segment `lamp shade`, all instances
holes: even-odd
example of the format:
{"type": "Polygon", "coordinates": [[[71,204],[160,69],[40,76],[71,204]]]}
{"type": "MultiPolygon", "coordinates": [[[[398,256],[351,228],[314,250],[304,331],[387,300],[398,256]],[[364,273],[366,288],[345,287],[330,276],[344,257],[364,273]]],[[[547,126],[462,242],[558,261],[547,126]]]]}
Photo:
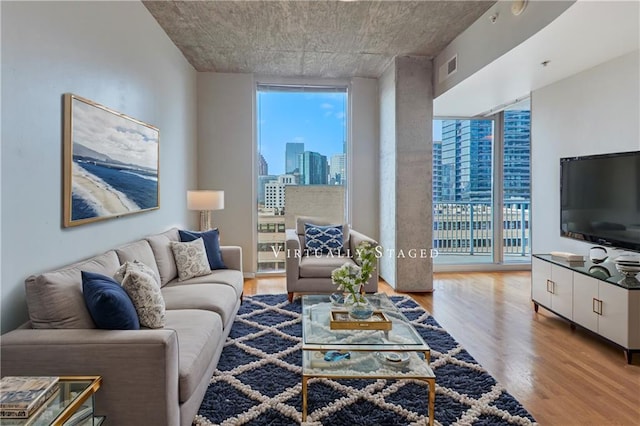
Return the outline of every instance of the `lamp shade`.
{"type": "Polygon", "coordinates": [[[191,190],[187,192],[187,208],[190,210],[198,210],[202,211],[219,210],[224,209],[224,191],[204,190],[191,190]]]}

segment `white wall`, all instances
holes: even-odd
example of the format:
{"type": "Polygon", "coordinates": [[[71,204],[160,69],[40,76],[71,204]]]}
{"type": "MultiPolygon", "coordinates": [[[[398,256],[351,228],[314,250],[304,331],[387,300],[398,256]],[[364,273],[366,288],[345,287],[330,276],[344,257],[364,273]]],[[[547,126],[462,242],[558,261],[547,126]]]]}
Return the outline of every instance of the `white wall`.
{"type": "Polygon", "coordinates": [[[576,0],[563,1],[555,0],[553,1],[529,1],[525,10],[518,17],[511,14],[511,1],[498,1],[468,28],[458,36],[441,52],[434,58],[434,97],[437,97],[478,71],[530,37],[546,26],[570,7],[576,0]],[[457,72],[440,82],[441,68],[457,54],[457,72]],[[496,21],[492,23],[489,17],[497,15],[496,21]]]}
{"type": "Polygon", "coordinates": [[[351,141],[349,159],[351,168],[348,172],[348,177],[350,196],[351,224],[354,229],[377,240],[379,239],[379,135],[378,79],[353,78],[350,85],[351,109],[350,121],[351,141]]]}
{"type": "Polygon", "coordinates": [[[169,39],[141,2],[2,2],[2,145],[1,162],[2,248],[1,305],[2,331],[8,331],[27,319],[23,280],[29,275],[41,272],[95,255],[121,244],[196,219],[186,209],[186,190],[195,185],[196,113],[196,73],[169,39]],[[72,228],[62,228],[62,95],[69,92],[82,96],[160,128],[160,209],[72,228]]]}
{"type": "MultiPolygon", "coordinates": [[[[380,131],[380,182],[379,186],[380,194],[379,206],[380,224],[380,243],[385,249],[396,248],[396,151],[395,147],[396,143],[396,69],[394,60],[379,79],[380,131]]],[[[395,256],[381,256],[380,261],[380,276],[393,287],[396,288],[396,266],[397,260],[395,256]]]]}
{"type": "Polygon", "coordinates": [[[532,253],[547,253],[551,251],[567,251],[587,255],[592,244],[560,237],[560,170],[559,159],[564,157],[640,150],[640,52],[636,51],[532,92],[531,98],[532,120],[531,136],[532,146],[531,158],[532,180],[532,253]]]}
{"type": "Polygon", "coordinates": [[[253,191],[256,157],[254,146],[254,80],[252,74],[198,73],[197,79],[198,95],[198,189],[213,189],[225,191],[225,209],[213,212],[213,225],[220,229],[222,245],[240,245],[243,250],[243,268],[246,273],[254,272],[256,263],[254,237],[256,226],[256,197],[253,191]]]}
{"type": "Polygon", "coordinates": [[[377,79],[354,78],[350,81],[312,79],[288,79],[264,77],[255,77],[251,74],[198,73],[198,185],[200,189],[220,189],[225,191],[225,209],[214,213],[214,225],[220,227],[223,244],[238,245],[243,248],[243,266],[246,273],[254,273],[256,269],[256,196],[254,187],[257,177],[255,168],[256,160],[255,131],[255,81],[294,84],[348,84],[350,96],[351,170],[349,175],[351,199],[351,224],[353,228],[377,239],[378,219],[378,174],[377,79]]]}

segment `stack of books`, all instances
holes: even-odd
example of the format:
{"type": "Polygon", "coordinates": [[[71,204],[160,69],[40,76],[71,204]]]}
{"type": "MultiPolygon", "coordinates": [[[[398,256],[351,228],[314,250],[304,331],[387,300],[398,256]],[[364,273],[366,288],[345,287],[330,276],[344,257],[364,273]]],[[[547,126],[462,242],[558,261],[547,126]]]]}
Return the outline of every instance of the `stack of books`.
{"type": "Polygon", "coordinates": [[[57,392],[59,377],[53,377],[13,376],[8,376],[0,379],[0,418],[24,419],[28,418],[53,395],[57,392]]]}

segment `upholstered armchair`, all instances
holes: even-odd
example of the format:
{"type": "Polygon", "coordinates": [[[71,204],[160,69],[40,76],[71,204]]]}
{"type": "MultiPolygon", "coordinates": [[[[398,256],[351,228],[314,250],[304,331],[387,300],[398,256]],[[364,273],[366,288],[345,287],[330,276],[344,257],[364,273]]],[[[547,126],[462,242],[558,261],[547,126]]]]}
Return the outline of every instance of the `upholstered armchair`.
{"type": "MultiPolygon", "coordinates": [[[[342,224],[343,232],[343,249],[339,254],[323,253],[313,250],[306,250],[305,229],[305,224],[325,226],[330,225],[336,225],[320,218],[304,217],[296,217],[296,229],[286,229],[286,282],[289,301],[292,301],[295,293],[331,293],[337,290],[331,279],[331,272],[348,262],[355,263],[356,247],[362,242],[367,241],[375,246],[379,245],[376,241],[354,230],[350,230],[348,225],[342,224]]],[[[364,286],[364,292],[376,292],[378,288],[378,263],[371,278],[364,286]]]]}

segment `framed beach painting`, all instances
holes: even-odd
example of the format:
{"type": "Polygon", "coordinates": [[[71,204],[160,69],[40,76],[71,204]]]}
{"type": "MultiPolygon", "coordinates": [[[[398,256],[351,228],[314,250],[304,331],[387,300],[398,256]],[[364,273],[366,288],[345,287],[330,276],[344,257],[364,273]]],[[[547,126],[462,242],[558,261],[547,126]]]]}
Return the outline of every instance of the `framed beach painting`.
{"type": "Polygon", "coordinates": [[[159,130],[155,127],[117,112],[87,99],[71,94],[64,94],[64,226],[68,227],[155,209],[159,209],[159,130]]]}

